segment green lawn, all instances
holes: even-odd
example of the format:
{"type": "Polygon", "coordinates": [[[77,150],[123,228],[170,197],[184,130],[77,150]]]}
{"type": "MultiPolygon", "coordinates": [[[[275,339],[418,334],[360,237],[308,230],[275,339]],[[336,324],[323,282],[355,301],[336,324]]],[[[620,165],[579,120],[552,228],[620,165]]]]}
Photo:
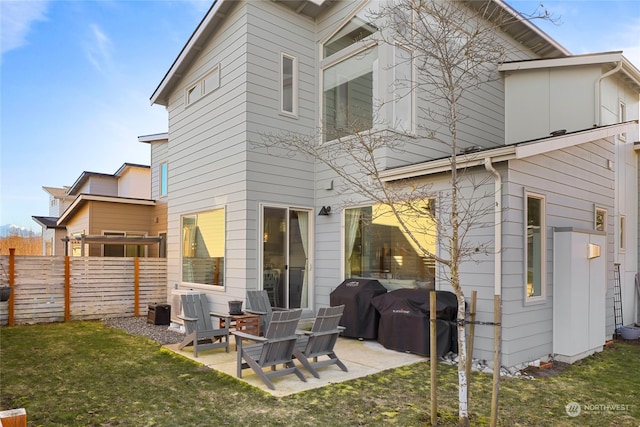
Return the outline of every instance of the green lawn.
{"type": "MultiPolygon", "coordinates": [[[[162,348],[159,344],[140,336],[132,336],[119,329],[107,328],[100,322],[67,323],[0,328],[0,409],[26,408],[29,426],[276,426],[371,426],[394,425],[411,426],[426,425],[429,421],[430,396],[429,366],[426,362],[390,370],[371,376],[304,392],[284,398],[276,398],[231,377],[211,370],[162,348]]],[[[501,383],[499,426],[640,426],[640,345],[617,344],[571,367],[556,377],[531,380],[521,379],[504,379],[501,383]],[[568,402],[579,402],[582,413],[573,419],[566,414],[565,407],[568,402]]],[[[439,425],[455,425],[457,420],[457,373],[454,367],[440,364],[438,368],[439,425]]],[[[474,373],[471,394],[471,425],[489,425],[491,376],[474,373]]]]}

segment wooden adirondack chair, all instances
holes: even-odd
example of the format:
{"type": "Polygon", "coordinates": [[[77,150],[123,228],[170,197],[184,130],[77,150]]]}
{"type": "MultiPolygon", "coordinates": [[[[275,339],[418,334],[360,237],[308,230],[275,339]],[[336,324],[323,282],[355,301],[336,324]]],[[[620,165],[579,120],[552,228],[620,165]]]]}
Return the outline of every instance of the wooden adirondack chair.
{"type": "Polygon", "coordinates": [[[271,319],[272,313],[276,311],[287,311],[287,309],[280,307],[273,307],[270,302],[268,292],[265,290],[260,290],[256,291],[247,291],[247,299],[246,312],[253,314],[260,315],[261,319],[260,324],[260,331],[266,331],[268,325],[271,319]]]}
{"type": "Polygon", "coordinates": [[[294,355],[314,377],[319,378],[320,376],[315,368],[335,364],[339,366],[343,371],[348,372],[347,368],[340,360],[334,352],[334,347],[338,337],[345,328],[339,325],[339,323],[344,311],[344,305],[320,308],[310,332],[305,332],[304,336],[299,337],[294,350],[294,355]],[[318,361],[319,356],[328,356],[329,359],[318,361]],[[313,359],[312,363],[309,359],[313,359]]]}
{"type": "Polygon", "coordinates": [[[219,315],[215,315],[209,312],[209,306],[206,294],[187,294],[181,296],[183,313],[177,316],[184,321],[184,325],[186,330],[186,335],[179,347],[180,350],[189,345],[193,345],[194,355],[197,358],[199,350],[203,350],[219,348],[225,348],[226,352],[229,352],[229,326],[231,322],[230,316],[224,316],[224,327],[220,327],[219,315]],[[217,327],[211,319],[216,319],[217,327]]]}
{"type": "Polygon", "coordinates": [[[306,379],[293,362],[293,352],[297,339],[296,330],[302,309],[274,312],[267,327],[264,337],[259,337],[243,332],[233,331],[236,340],[237,354],[237,377],[242,379],[242,370],[250,367],[270,389],[276,389],[270,378],[282,376],[294,373],[302,381],[306,383],[306,379]],[[243,345],[244,339],[258,343],[250,345],[243,345]],[[284,365],[280,370],[276,369],[278,365],[284,365]],[[271,368],[266,373],[263,368],[271,368]]]}

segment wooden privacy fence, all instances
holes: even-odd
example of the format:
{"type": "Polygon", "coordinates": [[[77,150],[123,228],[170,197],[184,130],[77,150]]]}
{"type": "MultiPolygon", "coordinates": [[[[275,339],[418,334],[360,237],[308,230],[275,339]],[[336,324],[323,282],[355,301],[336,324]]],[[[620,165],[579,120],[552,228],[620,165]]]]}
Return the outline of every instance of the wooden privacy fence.
{"type": "Polygon", "coordinates": [[[95,320],[112,317],[128,317],[146,315],[149,304],[167,302],[167,267],[166,258],[73,257],[16,256],[11,253],[0,257],[0,286],[9,285],[13,288],[9,302],[0,302],[0,325],[29,324],[81,320],[95,320]]]}

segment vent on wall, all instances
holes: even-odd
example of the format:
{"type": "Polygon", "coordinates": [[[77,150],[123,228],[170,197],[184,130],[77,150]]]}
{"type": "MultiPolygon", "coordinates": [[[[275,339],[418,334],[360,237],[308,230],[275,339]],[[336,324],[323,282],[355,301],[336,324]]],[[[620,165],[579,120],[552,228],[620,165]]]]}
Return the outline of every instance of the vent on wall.
{"type": "Polygon", "coordinates": [[[171,307],[171,319],[170,319],[172,323],[182,324],[184,322],[177,316],[183,314],[182,309],[182,302],[180,296],[188,294],[197,294],[202,292],[191,290],[175,289],[171,289],[171,302],[170,300],[171,307]]]}

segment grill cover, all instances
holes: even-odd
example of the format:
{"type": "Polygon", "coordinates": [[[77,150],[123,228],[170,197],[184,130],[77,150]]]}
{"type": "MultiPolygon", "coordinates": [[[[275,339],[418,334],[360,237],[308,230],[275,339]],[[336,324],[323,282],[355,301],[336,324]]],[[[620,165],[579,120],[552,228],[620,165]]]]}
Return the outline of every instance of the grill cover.
{"type": "Polygon", "coordinates": [[[341,335],[348,337],[367,339],[376,339],[378,334],[379,313],[371,304],[372,299],[377,296],[387,292],[383,285],[378,281],[374,279],[347,279],[340,284],[330,295],[330,306],[346,305],[340,324],[340,325],[346,328],[341,335]]]}
{"type": "MultiPolygon", "coordinates": [[[[430,356],[429,291],[422,289],[402,289],[378,296],[371,303],[380,314],[378,333],[378,340],[385,348],[427,356],[430,356]]],[[[457,309],[457,300],[454,293],[443,291],[437,291],[436,308],[437,355],[442,356],[450,351],[457,352],[457,333],[455,320],[457,309]]]]}

